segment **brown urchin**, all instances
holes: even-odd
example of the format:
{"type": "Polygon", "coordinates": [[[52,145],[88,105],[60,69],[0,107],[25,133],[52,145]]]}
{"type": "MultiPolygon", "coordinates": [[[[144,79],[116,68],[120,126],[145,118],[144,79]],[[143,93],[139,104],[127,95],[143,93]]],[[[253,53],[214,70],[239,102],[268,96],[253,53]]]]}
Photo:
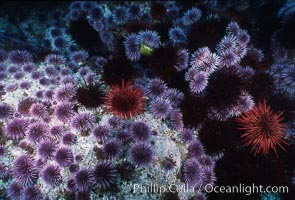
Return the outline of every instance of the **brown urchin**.
{"type": "Polygon", "coordinates": [[[283,112],[274,113],[268,105],[267,106],[265,101],[261,102],[250,111],[245,113],[236,120],[242,126],[241,130],[245,131],[241,138],[244,139],[245,146],[252,146],[252,150],[255,155],[261,153],[264,155],[268,154],[270,150],[273,150],[277,156],[277,147],[281,148],[281,149],[285,150],[284,145],[288,144],[284,139],[284,132],[285,126],[282,122],[283,120],[282,116],[283,112]]]}
{"type": "Polygon", "coordinates": [[[111,88],[112,88],[110,92],[106,95],[104,105],[106,106],[106,110],[107,112],[111,112],[122,117],[127,118],[131,118],[135,115],[140,114],[144,109],[144,105],[145,99],[143,96],[143,91],[139,88],[135,87],[129,82],[125,83],[123,79],[122,81],[122,85],[112,85],[111,88]]]}
{"type": "Polygon", "coordinates": [[[103,104],[103,100],[104,94],[100,88],[100,86],[98,85],[92,85],[92,84],[90,85],[82,86],[77,89],[76,94],[76,98],[78,102],[79,103],[88,109],[96,108],[102,105],[103,104]]]}

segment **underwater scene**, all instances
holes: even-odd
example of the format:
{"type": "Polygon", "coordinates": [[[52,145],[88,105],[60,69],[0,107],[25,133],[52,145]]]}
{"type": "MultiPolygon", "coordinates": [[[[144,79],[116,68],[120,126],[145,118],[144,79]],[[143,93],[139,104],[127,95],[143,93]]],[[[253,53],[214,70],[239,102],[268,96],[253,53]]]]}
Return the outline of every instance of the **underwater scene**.
{"type": "Polygon", "coordinates": [[[295,1],[283,0],[197,0],[187,1],[0,1],[0,200],[295,200],[295,1]]]}

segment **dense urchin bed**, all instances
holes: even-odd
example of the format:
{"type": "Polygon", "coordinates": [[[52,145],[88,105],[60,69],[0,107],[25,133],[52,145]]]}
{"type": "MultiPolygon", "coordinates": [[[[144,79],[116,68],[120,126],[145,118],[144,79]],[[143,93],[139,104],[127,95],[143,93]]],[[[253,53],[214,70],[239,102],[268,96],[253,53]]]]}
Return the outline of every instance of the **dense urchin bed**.
{"type": "Polygon", "coordinates": [[[240,200],[294,199],[294,155],[294,118],[295,70],[294,51],[295,3],[291,1],[250,1],[201,0],[192,2],[170,1],[117,1],[31,2],[0,2],[0,126],[0,199],[21,200],[95,200],[99,199],[146,200],[156,199],[171,200],[240,200]],[[252,186],[268,188],[267,193],[248,188],[252,186]],[[224,192],[220,191],[221,186],[228,189],[224,192]],[[233,187],[240,187],[234,192],[233,187]]]}

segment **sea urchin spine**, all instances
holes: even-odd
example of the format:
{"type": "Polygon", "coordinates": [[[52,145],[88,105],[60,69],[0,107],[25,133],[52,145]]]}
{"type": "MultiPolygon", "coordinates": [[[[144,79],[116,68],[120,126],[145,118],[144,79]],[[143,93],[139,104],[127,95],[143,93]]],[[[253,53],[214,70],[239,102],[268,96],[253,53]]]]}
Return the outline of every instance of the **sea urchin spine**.
{"type": "Polygon", "coordinates": [[[118,115],[127,118],[131,118],[135,115],[140,114],[144,109],[144,103],[145,99],[144,99],[142,90],[133,86],[130,82],[125,83],[123,79],[122,81],[122,85],[120,86],[116,85],[112,86],[112,90],[106,95],[105,101],[106,111],[108,112],[112,112],[116,115],[118,115]]]}
{"type": "Polygon", "coordinates": [[[282,122],[283,120],[282,116],[282,112],[278,113],[274,113],[265,101],[261,102],[250,111],[243,114],[237,121],[242,127],[240,129],[244,131],[244,133],[241,137],[244,141],[246,146],[252,146],[252,150],[255,155],[261,153],[264,155],[268,154],[270,150],[273,150],[277,156],[277,146],[284,150],[285,149],[283,145],[286,145],[287,143],[284,139],[284,132],[285,126],[282,122]]]}

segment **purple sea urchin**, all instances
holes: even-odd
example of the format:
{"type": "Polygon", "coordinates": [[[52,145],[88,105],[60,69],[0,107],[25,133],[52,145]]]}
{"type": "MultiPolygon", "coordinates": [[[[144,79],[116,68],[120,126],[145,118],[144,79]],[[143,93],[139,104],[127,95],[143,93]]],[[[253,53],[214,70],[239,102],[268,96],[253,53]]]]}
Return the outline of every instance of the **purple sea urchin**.
{"type": "Polygon", "coordinates": [[[133,123],[130,128],[130,135],[133,139],[134,141],[139,142],[143,142],[148,140],[151,134],[151,133],[150,129],[146,123],[139,121],[133,123]]]}
{"type": "Polygon", "coordinates": [[[108,124],[111,128],[116,129],[121,127],[123,123],[123,120],[119,117],[115,115],[111,116],[108,120],[108,124]]]}
{"type": "Polygon", "coordinates": [[[117,170],[115,166],[112,163],[108,162],[100,162],[96,164],[96,165],[93,172],[94,181],[94,185],[100,189],[106,189],[111,187],[115,182],[117,178],[117,170]]]}
{"type": "Polygon", "coordinates": [[[157,32],[153,31],[140,31],[138,34],[138,38],[141,44],[147,45],[148,47],[153,48],[158,48],[160,45],[160,37],[157,32]]]}
{"type": "Polygon", "coordinates": [[[212,168],[206,167],[204,169],[203,167],[203,172],[202,183],[205,185],[214,185],[214,184],[216,180],[215,174],[212,168]]]}
{"type": "Polygon", "coordinates": [[[5,88],[5,91],[9,93],[9,92],[13,92],[17,90],[18,88],[18,84],[16,83],[10,83],[12,84],[7,84],[5,88]]]}
{"type": "Polygon", "coordinates": [[[72,178],[68,180],[66,184],[67,190],[71,192],[74,192],[75,190],[75,182],[74,178],[72,178]]]}
{"type": "Polygon", "coordinates": [[[8,66],[8,67],[7,71],[11,74],[15,74],[18,70],[18,66],[16,65],[12,65],[8,66]]]}
{"type": "Polygon", "coordinates": [[[201,10],[199,8],[195,7],[194,7],[190,9],[185,12],[182,18],[182,23],[187,26],[189,26],[197,22],[200,18],[202,14],[201,10]]]}
{"type": "Polygon", "coordinates": [[[183,178],[184,182],[190,186],[194,187],[198,186],[201,182],[203,177],[203,172],[201,167],[199,163],[195,158],[191,158],[186,160],[183,166],[182,173],[183,178]]]}
{"type": "Polygon", "coordinates": [[[66,75],[61,79],[61,83],[64,85],[70,84],[75,85],[77,84],[76,80],[74,79],[73,78],[71,75],[66,75]]]}
{"type": "Polygon", "coordinates": [[[15,119],[10,121],[6,124],[4,134],[5,132],[6,136],[14,140],[19,140],[23,138],[26,134],[26,133],[28,126],[28,121],[24,119],[15,119]]]}
{"type": "Polygon", "coordinates": [[[75,156],[75,161],[77,162],[81,162],[83,159],[83,155],[81,154],[79,154],[75,156]]]}
{"type": "Polygon", "coordinates": [[[26,90],[30,89],[31,87],[31,83],[28,81],[24,81],[20,83],[20,88],[26,90]]]}
{"type": "Polygon", "coordinates": [[[100,6],[96,6],[89,10],[89,15],[92,20],[97,21],[101,21],[103,19],[104,15],[102,8],[100,6]]]}
{"type": "Polygon", "coordinates": [[[16,50],[9,52],[8,57],[9,62],[16,65],[22,65],[26,63],[31,63],[33,61],[32,56],[30,53],[24,50],[16,50]]]}
{"type": "Polygon", "coordinates": [[[22,72],[16,72],[13,76],[16,80],[20,80],[24,78],[25,74],[22,72]]]}
{"type": "Polygon", "coordinates": [[[71,145],[75,143],[76,143],[77,139],[76,135],[70,132],[66,133],[63,135],[62,141],[64,145],[71,145]]]}
{"type": "Polygon", "coordinates": [[[37,80],[41,78],[43,75],[44,74],[39,71],[34,71],[33,73],[32,71],[31,77],[33,80],[37,80]]]}
{"type": "Polygon", "coordinates": [[[10,172],[5,164],[1,163],[0,164],[0,179],[4,179],[8,177],[9,177],[10,173],[10,172]]]}
{"type": "Polygon", "coordinates": [[[63,34],[62,29],[56,28],[54,28],[50,30],[50,33],[51,37],[55,38],[56,37],[61,36],[63,34]]]}
{"type": "Polygon", "coordinates": [[[76,115],[72,120],[71,124],[74,129],[78,131],[86,131],[90,129],[93,125],[95,121],[95,116],[91,113],[87,112],[83,112],[76,115]]]}
{"type": "Polygon", "coordinates": [[[20,101],[19,102],[17,107],[17,111],[21,114],[24,115],[28,115],[30,111],[31,106],[36,102],[36,100],[30,97],[28,97],[20,101]]]}
{"type": "Polygon", "coordinates": [[[55,94],[55,98],[59,101],[71,101],[74,97],[76,93],[76,89],[74,85],[68,84],[67,85],[63,85],[58,89],[57,90],[55,94]]]}
{"type": "Polygon", "coordinates": [[[86,60],[89,56],[88,52],[87,52],[84,50],[78,50],[80,51],[76,51],[72,52],[71,56],[71,60],[75,62],[76,63],[80,63],[86,60]]]}
{"type": "Polygon", "coordinates": [[[41,91],[37,91],[35,95],[38,99],[42,99],[43,97],[43,95],[44,91],[40,90],[41,91]]]}
{"type": "Polygon", "coordinates": [[[233,51],[229,50],[223,50],[225,51],[220,51],[218,55],[219,55],[220,59],[220,62],[221,66],[229,67],[234,65],[238,63],[240,60],[240,59],[233,51]]]}
{"type": "Polygon", "coordinates": [[[0,158],[5,156],[7,152],[6,147],[4,145],[0,145],[0,158]]]}
{"type": "Polygon", "coordinates": [[[206,87],[208,83],[208,76],[207,74],[203,72],[198,72],[200,73],[196,73],[192,79],[191,79],[189,83],[190,91],[194,94],[198,94],[202,92],[206,87]]]}
{"type": "Polygon", "coordinates": [[[54,141],[47,140],[43,141],[43,142],[39,144],[39,146],[37,150],[38,155],[42,158],[46,160],[53,158],[53,157],[55,154],[56,150],[58,146],[54,141]]]}
{"type": "Polygon", "coordinates": [[[61,170],[59,166],[51,164],[46,166],[45,167],[41,172],[40,176],[46,184],[52,187],[55,187],[61,184],[62,182],[61,170]]]}
{"type": "Polygon", "coordinates": [[[132,60],[130,61],[135,61],[139,60],[141,56],[140,51],[141,45],[140,47],[140,42],[137,35],[133,33],[131,34],[130,34],[125,38],[124,45],[125,49],[125,53],[128,59],[132,60]]]}
{"type": "Polygon", "coordinates": [[[69,68],[64,68],[60,70],[61,75],[63,76],[67,76],[72,74],[73,73],[71,69],[69,68]]]}
{"type": "Polygon", "coordinates": [[[206,167],[213,168],[215,164],[215,162],[212,157],[206,155],[202,155],[204,156],[201,156],[199,160],[200,164],[206,167]]]}
{"type": "Polygon", "coordinates": [[[69,14],[69,18],[71,21],[75,21],[78,20],[81,14],[82,13],[78,10],[75,9],[71,10],[69,14]]]}
{"type": "Polygon", "coordinates": [[[191,129],[185,129],[180,132],[180,136],[179,136],[182,141],[188,143],[192,141],[194,137],[193,134],[193,130],[191,129]]]}
{"type": "Polygon", "coordinates": [[[93,130],[92,133],[96,140],[100,143],[104,143],[104,142],[109,135],[110,133],[110,131],[108,127],[104,125],[100,125],[96,126],[93,130]]]}
{"type": "Polygon", "coordinates": [[[176,106],[179,105],[184,98],[184,94],[180,91],[176,89],[169,89],[165,91],[163,95],[165,97],[171,102],[172,106],[176,106]]]}
{"type": "Polygon", "coordinates": [[[23,194],[23,187],[18,184],[19,183],[13,182],[7,187],[7,196],[12,200],[22,200],[23,194]]]}
{"type": "Polygon", "coordinates": [[[136,143],[132,145],[129,152],[130,158],[133,164],[140,166],[145,166],[150,165],[153,159],[153,153],[151,147],[144,143],[136,143]]]}
{"type": "Polygon", "coordinates": [[[36,186],[31,186],[26,188],[25,187],[23,194],[23,199],[26,200],[43,200],[43,196],[40,189],[36,186]]]}
{"type": "Polygon", "coordinates": [[[65,131],[65,128],[63,126],[57,125],[55,125],[51,127],[49,132],[50,134],[51,135],[56,138],[61,138],[65,131]]]}
{"type": "Polygon", "coordinates": [[[18,157],[17,157],[13,164],[12,171],[12,175],[15,181],[19,184],[23,186],[26,186],[34,182],[38,177],[38,171],[35,165],[34,164],[34,159],[31,157],[27,155],[22,155],[18,157]]]}
{"type": "Polygon", "coordinates": [[[121,151],[121,147],[120,143],[119,143],[115,141],[109,141],[105,143],[102,148],[102,152],[105,158],[109,159],[113,159],[118,157],[120,155],[121,151]]]}
{"type": "Polygon", "coordinates": [[[114,21],[117,25],[122,25],[126,23],[128,21],[129,17],[128,11],[126,7],[122,6],[116,6],[114,9],[112,17],[114,21]]]}
{"type": "Polygon", "coordinates": [[[237,33],[241,30],[239,24],[237,22],[233,21],[229,23],[226,28],[226,32],[229,34],[235,34],[233,35],[239,34],[237,33]]]}
{"type": "Polygon", "coordinates": [[[32,116],[43,119],[47,118],[49,114],[48,111],[48,110],[44,104],[39,103],[35,103],[31,106],[30,110],[30,114],[31,112],[32,116]]]}
{"type": "Polygon", "coordinates": [[[158,97],[162,95],[168,88],[164,81],[160,79],[156,78],[157,79],[152,79],[148,84],[146,88],[146,92],[149,96],[154,97],[158,97]]]}
{"type": "Polygon", "coordinates": [[[36,69],[36,66],[32,63],[27,63],[22,66],[24,72],[31,73],[36,69]]]}
{"type": "Polygon", "coordinates": [[[50,54],[46,56],[45,60],[48,65],[52,65],[57,66],[64,65],[65,63],[65,59],[62,55],[54,54],[50,54]]]}
{"type": "Polygon", "coordinates": [[[246,45],[248,44],[250,40],[250,36],[247,31],[243,30],[242,30],[238,32],[236,36],[237,40],[237,42],[241,45],[246,45]]]}
{"type": "Polygon", "coordinates": [[[7,78],[7,76],[6,72],[0,72],[0,81],[2,81],[7,78]]]}
{"type": "Polygon", "coordinates": [[[51,65],[49,65],[45,67],[45,72],[48,77],[53,77],[54,78],[55,76],[56,78],[59,72],[59,70],[53,66],[51,65]]]}
{"type": "Polygon", "coordinates": [[[0,103],[0,120],[5,120],[9,119],[13,116],[14,112],[14,111],[13,107],[8,104],[4,103],[0,103]]]}
{"type": "Polygon", "coordinates": [[[160,97],[158,97],[152,101],[150,105],[150,109],[152,113],[156,118],[163,119],[167,118],[172,108],[171,103],[166,98],[160,97]]]}
{"type": "Polygon", "coordinates": [[[175,70],[179,72],[184,70],[187,69],[188,65],[189,58],[189,54],[187,50],[185,49],[180,49],[177,51],[177,55],[176,64],[174,66],[175,70]]]}
{"type": "Polygon", "coordinates": [[[72,103],[64,102],[66,103],[61,103],[56,106],[54,114],[55,114],[56,118],[62,122],[66,122],[70,120],[74,115],[74,109],[73,111],[74,105],[72,103]]]}
{"type": "Polygon", "coordinates": [[[129,131],[125,130],[119,130],[117,133],[116,137],[118,141],[122,143],[126,143],[130,141],[131,140],[131,136],[129,131]]]}
{"type": "Polygon", "coordinates": [[[189,157],[193,157],[197,159],[201,157],[204,153],[204,148],[202,144],[200,144],[202,143],[196,140],[195,140],[191,142],[190,142],[188,146],[188,153],[189,157]]]}
{"type": "Polygon", "coordinates": [[[40,142],[41,141],[46,138],[49,132],[48,130],[48,126],[44,123],[37,123],[39,122],[32,124],[29,126],[28,133],[28,138],[31,142],[36,143],[40,142]]]}
{"type": "Polygon", "coordinates": [[[185,43],[187,39],[187,37],[183,29],[179,27],[174,27],[170,29],[168,33],[169,37],[169,38],[173,43],[174,44],[178,44],[185,43]]]}
{"type": "Polygon", "coordinates": [[[77,172],[79,169],[80,168],[78,164],[71,164],[69,167],[69,169],[70,173],[74,173],[73,174],[77,172]]]}
{"type": "Polygon", "coordinates": [[[166,159],[167,160],[163,161],[163,168],[166,170],[172,170],[175,166],[175,164],[172,160],[166,159]]]}
{"type": "Polygon", "coordinates": [[[58,149],[55,154],[54,158],[55,160],[60,166],[67,167],[71,164],[73,163],[74,159],[73,154],[71,150],[71,149],[64,147],[62,147],[58,149]]]}
{"type": "Polygon", "coordinates": [[[225,51],[229,50],[230,51],[234,51],[237,46],[237,38],[233,35],[226,35],[226,37],[225,35],[217,46],[217,51],[225,51]]]}
{"type": "Polygon", "coordinates": [[[140,19],[140,18],[142,15],[142,10],[140,4],[135,3],[131,5],[130,5],[129,9],[128,7],[129,18],[134,19],[140,19]]]}
{"type": "Polygon", "coordinates": [[[54,95],[54,91],[52,90],[48,90],[44,92],[44,99],[48,101],[54,100],[53,99],[54,95]]]}
{"type": "Polygon", "coordinates": [[[78,200],[82,199],[80,200],[91,200],[91,193],[88,191],[82,191],[84,192],[80,191],[76,193],[75,196],[76,199],[78,200]]]}
{"type": "Polygon", "coordinates": [[[54,39],[53,43],[55,48],[57,49],[61,49],[66,48],[67,44],[67,42],[65,38],[61,37],[58,37],[54,39]]]}
{"type": "Polygon", "coordinates": [[[80,169],[75,175],[75,188],[79,191],[88,191],[89,188],[93,185],[94,179],[93,174],[87,169],[80,169]]]}

